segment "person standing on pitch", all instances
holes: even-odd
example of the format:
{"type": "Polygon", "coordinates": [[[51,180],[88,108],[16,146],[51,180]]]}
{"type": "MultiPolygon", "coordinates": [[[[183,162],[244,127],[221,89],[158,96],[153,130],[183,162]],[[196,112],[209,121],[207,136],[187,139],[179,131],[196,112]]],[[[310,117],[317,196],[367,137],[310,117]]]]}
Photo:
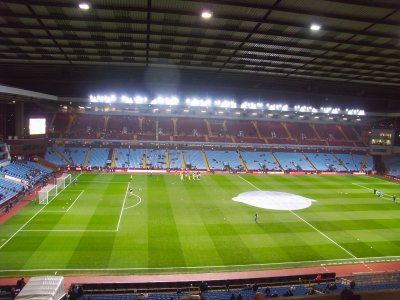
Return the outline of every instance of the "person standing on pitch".
{"type": "Polygon", "coordinates": [[[394,204],[396,201],[396,195],[393,195],[393,199],[392,197],[394,204]]]}
{"type": "Polygon", "coordinates": [[[254,221],[257,222],[258,220],[258,213],[256,212],[254,216],[254,221]]]}

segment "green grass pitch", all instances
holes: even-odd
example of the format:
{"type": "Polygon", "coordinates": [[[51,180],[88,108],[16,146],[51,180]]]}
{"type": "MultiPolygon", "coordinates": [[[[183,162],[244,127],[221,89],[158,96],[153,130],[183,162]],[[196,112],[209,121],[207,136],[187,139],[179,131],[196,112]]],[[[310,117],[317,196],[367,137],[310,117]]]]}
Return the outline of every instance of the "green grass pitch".
{"type": "Polygon", "coordinates": [[[338,176],[297,176],[203,175],[200,181],[181,181],[177,175],[133,175],[133,196],[128,192],[129,174],[81,174],[77,184],[71,184],[46,206],[32,202],[0,227],[0,276],[51,274],[134,274],[203,272],[267,269],[309,266],[366,261],[400,260],[400,204],[392,202],[391,195],[400,195],[399,184],[374,177],[338,176]],[[310,208],[294,211],[278,211],[255,208],[232,200],[239,193],[256,190],[289,192],[316,200],[310,208]],[[373,195],[373,188],[383,191],[383,197],[379,199],[373,195]],[[258,223],[254,222],[254,214],[257,210],[259,217],[258,223]]]}

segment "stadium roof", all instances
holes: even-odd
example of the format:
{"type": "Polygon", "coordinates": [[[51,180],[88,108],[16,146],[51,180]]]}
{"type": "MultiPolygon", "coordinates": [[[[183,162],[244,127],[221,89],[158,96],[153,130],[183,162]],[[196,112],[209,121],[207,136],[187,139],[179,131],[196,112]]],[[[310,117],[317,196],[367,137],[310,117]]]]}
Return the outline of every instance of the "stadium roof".
{"type": "Polygon", "coordinates": [[[117,1],[105,0],[80,1],[70,0],[1,0],[0,5],[0,70],[0,82],[15,86],[63,96],[84,96],[109,83],[111,88],[123,88],[144,85],[150,90],[155,84],[167,86],[176,85],[189,89],[197,86],[223,88],[230,87],[252,90],[275,90],[360,97],[372,103],[377,101],[394,107],[400,91],[400,2],[396,0],[366,1],[360,0],[233,0],[208,1],[198,0],[121,0],[117,1]],[[212,16],[206,19],[201,16],[206,10],[212,16]],[[80,9],[79,4],[88,4],[88,9],[80,9]]]}

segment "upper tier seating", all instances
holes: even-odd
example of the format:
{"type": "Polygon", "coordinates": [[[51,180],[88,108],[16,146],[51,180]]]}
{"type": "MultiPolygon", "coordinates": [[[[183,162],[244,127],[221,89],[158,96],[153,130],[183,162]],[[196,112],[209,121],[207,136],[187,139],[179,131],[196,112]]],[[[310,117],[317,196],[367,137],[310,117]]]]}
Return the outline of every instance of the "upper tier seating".
{"type": "Polygon", "coordinates": [[[345,140],[345,138],[341,132],[336,125],[326,124],[315,124],[315,128],[321,138],[321,139],[330,140],[345,140]]]}
{"type": "Polygon", "coordinates": [[[105,167],[105,164],[108,158],[109,150],[108,148],[91,148],[91,150],[89,158],[87,162],[87,166],[90,166],[105,167]]]}
{"type": "Polygon", "coordinates": [[[174,129],[173,122],[171,118],[158,118],[158,123],[159,133],[160,137],[162,135],[169,136],[173,135],[174,131],[174,129]]]}
{"type": "Polygon", "coordinates": [[[293,153],[279,152],[274,153],[274,154],[277,159],[284,170],[301,171],[315,171],[312,167],[307,161],[302,153],[293,153]]]}
{"type": "Polygon", "coordinates": [[[184,158],[185,162],[188,167],[189,164],[193,170],[195,168],[201,170],[206,170],[206,168],[202,154],[202,151],[200,150],[183,150],[184,158]]]}
{"type": "Polygon", "coordinates": [[[284,127],[283,126],[280,122],[257,122],[257,126],[261,135],[261,136],[266,137],[270,142],[270,138],[275,139],[289,139],[289,137],[284,127]]]}
{"type": "Polygon", "coordinates": [[[304,153],[305,155],[318,171],[325,171],[344,172],[347,170],[344,166],[340,164],[336,158],[331,154],[327,153],[304,153]]]}
{"type": "Polygon", "coordinates": [[[243,120],[227,120],[226,123],[227,130],[230,135],[237,137],[257,137],[257,133],[253,123],[251,121],[243,120]]]}
{"type": "Polygon", "coordinates": [[[264,169],[278,171],[281,169],[279,167],[273,158],[271,152],[259,152],[253,151],[251,152],[243,151],[242,150],[241,155],[249,171],[250,170],[262,170],[264,169]]]}
{"type": "Polygon", "coordinates": [[[106,133],[107,138],[126,140],[124,139],[133,139],[133,135],[141,132],[141,130],[138,117],[124,116],[111,116],[108,121],[106,133]]]}
{"type": "Polygon", "coordinates": [[[236,170],[241,169],[242,169],[242,166],[237,154],[235,151],[217,151],[213,150],[215,151],[205,151],[205,152],[209,166],[211,170],[223,170],[228,168],[229,167],[236,170]]]}
{"type": "Polygon", "coordinates": [[[52,126],[54,130],[54,135],[56,136],[60,136],[60,134],[64,133],[67,128],[68,124],[69,124],[70,116],[69,114],[56,114],[52,126]]]}
{"type": "Polygon", "coordinates": [[[54,165],[61,166],[65,165],[65,161],[60,158],[52,149],[53,148],[49,147],[46,149],[45,158],[44,156],[45,160],[46,160],[54,164],[54,165]]]}
{"type": "Polygon", "coordinates": [[[314,130],[309,124],[305,123],[286,123],[287,128],[291,134],[292,138],[296,138],[299,142],[303,140],[319,140],[319,139],[314,130]]]}
{"type": "Polygon", "coordinates": [[[156,169],[166,169],[166,150],[156,149],[146,149],[146,163],[147,167],[148,167],[156,169]]]}
{"type": "Polygon", "coordinates": [[[178,135],[185,136],[201,136],[208,135],[208,132],[206,124],[204,120],[202,119],[192,119],[181,118],[177,119],[177,131],[178,135]]]}
{"type": "Polygon", "coordinates": [[[172,149],[174,150],[168,150],[169,156],[170,165],[170,169],[182,169],[183,167],[182,165],[181,152],[180,150],[176,150],[172,149]]]}
{"type": "Polygon", "coordinates": [[[97,134],[103,131],[104,125],[104,116],[98,115],[76,114],[71,126],[68,136],[76,138],[97,138],[97,134]]]}
{"type": "Polygon", "coordinates": [[[357,131],[355,130],[353,126],[341,126],[343,132],[349,140],[354,141],[359,141],[360,139],[360,138],[357,131]]]}
{"type": "Polygon", "coordinates": [[[224,122],[223,120],[208,120],[209,124],[210,124],[211,132],[212,136],[221,137],[225,137],[226,133],[223,126],[224,122]]]}

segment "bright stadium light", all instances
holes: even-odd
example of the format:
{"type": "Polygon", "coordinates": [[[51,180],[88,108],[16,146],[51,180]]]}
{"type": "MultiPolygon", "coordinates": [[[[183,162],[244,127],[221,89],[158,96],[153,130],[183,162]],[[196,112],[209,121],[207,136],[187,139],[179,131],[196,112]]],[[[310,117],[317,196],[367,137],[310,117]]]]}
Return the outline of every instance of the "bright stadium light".
{"type": "Polygon", "coordinates": [[[135,96],[133,99],[134,103],[137,104],[146,104],[148,102],[148,98],[147,97],[139,96],[135,96]]]}
{"type": "Polygon", "coordinates": [[[83,3],[79,3],[79,8],[83,10],[89,10],[90,8],[90,4],[85,2],[81,2],[83,3]]]}
{"type": "Polygon", "coordinates": [[[179,98],[175,96],[167,97],[162,96],[158,96],[152,100],[151,103],[153,105],[167,105],[174,106],[179,105],[179,98]]]}
{"type": "Polygon", "coordinates": [[[132,98],[124,95],[122,97],[121,95],[120,102],[122,103],[129,104],[133,104],[134,102],[132,98]]]}
{"type": "Polygon", "coordinates": [[[186,98],[185,100],[185,104],[189,106],[210,107],[212,106],[212,100],[207,98],[207,99],[198,98],[194,97],[195,98],[186,98]]]}
{"type": "Polygon", "coordinates": [[[311,23],[310,29],[313,31],[318,31],[322,28],[321,27],[319,24],[313,23],[312,25],[311,23]]]}
{"type": "Polygon", "coordinates": [[[202,18],[205,19],[210,19],[213,15],[211,11],[205,10],[201,13],[202,18]]]}
{"type": "Polygon", "coordinates": [[[218,99],[214,101],[213,104],[215,107],[228,108],[237,108],[237,105],[235,101],[231,100],[220,100],[218,99]]]}

